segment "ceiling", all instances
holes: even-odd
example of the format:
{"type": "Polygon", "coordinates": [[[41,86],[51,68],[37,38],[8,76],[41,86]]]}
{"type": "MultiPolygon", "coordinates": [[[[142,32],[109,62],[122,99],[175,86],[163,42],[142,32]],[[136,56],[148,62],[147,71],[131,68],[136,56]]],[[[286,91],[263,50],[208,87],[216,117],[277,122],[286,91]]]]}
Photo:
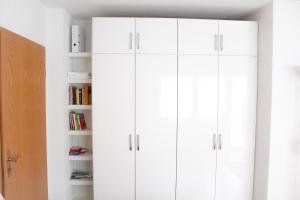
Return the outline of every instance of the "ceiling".
{"type": "Polygon", "coordinates": [[[93,16],[99,16],[132,17],[177,17],[200,18],[208,18],[237,19],[249,14],[254,11],[262,7],[273,0],[40,0],[48,6],[55,7],[64,7],[74,18],[79,19],[89,18],[93,16]]]}

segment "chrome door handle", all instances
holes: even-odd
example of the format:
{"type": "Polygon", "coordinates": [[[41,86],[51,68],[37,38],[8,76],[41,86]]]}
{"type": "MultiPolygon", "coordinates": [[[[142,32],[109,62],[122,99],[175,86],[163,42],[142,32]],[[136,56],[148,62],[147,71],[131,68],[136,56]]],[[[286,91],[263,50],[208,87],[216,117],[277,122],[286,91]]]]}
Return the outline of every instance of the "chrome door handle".
{"type": "Polygon", "coordinates": [[[129,36],[129,49],[131,49],[132,51],[133,45],[133,33],[130,33],[129,36]]]}
{"type": "Polygon", "coordinates": [[[137,151],[141,150],[140,149],[140,137],[138,133],[137,138],[137,151]]]}
{"type": "Polygon", "coordinates": [[[12,163],[17,163],[18,160],[21,156],[17,154],[17,155],[12,156],[10,152],[9,150],[7,153],[7,161],[6,159],[7,163],[7,173],[9,178],[11,176],[12,168],[12,163]]]}
{"type": "Polygon", "coordinates": [[[218,36],[216,33],[214,36],[214,46],[216,52],[218,49],[218,36]]]}
{"type": "Polygon", "coordinates": [[[218,137],[218,149],[221,150],[222,148],[222,134],[219,134],[218,137]]]}
{"type": "Polygon", "coordinates": [[[212,143],[212,149],[215,150],[216,150],[216,134],[213,134],[212,143]]]}
{"type": "Polygon", "coordinates": [[[136,33],[136,48],[139,49],[140,49],[140,33],[136,33]]]}
{"type": "Polygon", "coordinates": [[[132,135],[130,133],[129,138],[129,150],[132,151],[132,135]]]}
{"type": "Polygon", "coordinates": [[[220,37],[220,51],[223,51],[223,34],[221,34],[220,37]]]}

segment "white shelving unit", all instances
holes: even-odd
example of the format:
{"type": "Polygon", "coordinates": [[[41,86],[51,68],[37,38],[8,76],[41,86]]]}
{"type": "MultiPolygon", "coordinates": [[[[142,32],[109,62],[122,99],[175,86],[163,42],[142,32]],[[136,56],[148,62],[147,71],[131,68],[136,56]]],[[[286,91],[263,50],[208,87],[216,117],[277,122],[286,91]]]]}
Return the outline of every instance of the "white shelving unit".
{"type": "Polygon", "coordinates": [[[91,58],[91,55],[93,55],[89,52],[85,52],[75,53],[71,52],[67,55],[71,58],[91,58]]]}
{"type": "Polygon", "coordinates": [[[90,179],[77,179],[79,180],[75,179],[70,179],[70,185],[77,186],[89,186],[93,185],[93,181],[90,179]]]}
{"type": "Polygon", "coordinates": [[[72,136],[91,136],[92,135],[92,131],[90,130],[82,130],[78,131],[69,131],[69,135],[72,136]]]}
{"type": "Polygon", "coordinates": [[[68,109],[71,110],[91,110],[92,109],[92,105],[68,105],[68,109]]]}
{"type": "MultiPolygon", "coordinates": [[[[68,130],[67,135],[69,136],[70,146],[81,146],[92,150],[92,113],[92,105],[72,105],[68,104],[67,107],[68,113],[74,111],[80,113],[84,113],[85,118],[87,126],[87,130],[68,130]]],[[[69,183],[71,188],[72,193],[70,194],[72,200],[92,200],[93,192],[93,179],[69,179],[69,183]]],[[[91,57],[92,57],[90,52],[82,52],[80,53],[68,53],[68,58],[70,59],[70,63],[69,72],[91,72],[91,57]]],[[[73,156],[68,155],[67,157],[69,161],[70,169],[70,173],[74,170],[78,170],[90,172],[92,171],[92,165],[93,157],[92,153],[89,153],[81,155],[73,156]]],[[[71,86],[80,87],[88,85],[88,86],[92,86],[92,80],[90,79],[77,80],[67,79],[67,83],[68,87],[71,86]]]]}
{"type": "Polygon", "coordinates": [[[69,160],[72,161],[92,161],[93,159],[92,154],[85,154],[87,155],[83,154],[85,155],[75,155],[73,156],[69,155],[69,160]]]}

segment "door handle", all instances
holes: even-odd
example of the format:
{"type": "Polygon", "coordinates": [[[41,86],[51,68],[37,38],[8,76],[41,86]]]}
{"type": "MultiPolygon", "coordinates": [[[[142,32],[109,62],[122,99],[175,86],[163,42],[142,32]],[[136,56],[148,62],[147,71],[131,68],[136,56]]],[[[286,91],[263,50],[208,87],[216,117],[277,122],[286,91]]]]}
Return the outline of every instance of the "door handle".
{"type": "Polygon", "coordinates": [[[17,154],[17,155],[12,156],[10,152],[9,150],[7,153],[7,161],[6,159],[7,163],[7,173],[9,178],[11,176],[12,168],[12,163],[17,163],[18,160],[21,156],[17,154]]]}
{"type": "Polygon", "coordinates": [[[216,150],[216,134],[213,134],[212,143],[212,149],[215,150],[216,150]]]}
{"type": "Polygon", "coordinates": [[[132,51],[133,45],[133,35],[131,32],[129,35],[129,49],[131,49],[132,51]]]}
{"type": "Polygon", "coordinates": [[[138,133],[137,138],[137,151],[141,150],[140,149],[140,137],[138,133]]]}
{"type": "Polygon", "coordinates": [[[214,46],[216,52],[218,49],[218,37],[216,33],[214,36],[214,46]]]}
{"type": "Polygon", "coordinates": [[[132,151],[132,135],[130,133],[129,138],[129,150],[132,151]]]}
{"type": "Polygon", "coordinates": [[[140,49],[140,33],[136,33],[136,48],[139,49],[140,49]]]}
{"type": "Polygon", "coordinates": [[[218,137],[218,149],[221,150],[222,148],[222,134],[219,134],[218,137]]]}
{"type": "Polygon", "coordinates": [[[221,34],[220,37],[220,51],[223,51],[223,34],[221,34]]]}

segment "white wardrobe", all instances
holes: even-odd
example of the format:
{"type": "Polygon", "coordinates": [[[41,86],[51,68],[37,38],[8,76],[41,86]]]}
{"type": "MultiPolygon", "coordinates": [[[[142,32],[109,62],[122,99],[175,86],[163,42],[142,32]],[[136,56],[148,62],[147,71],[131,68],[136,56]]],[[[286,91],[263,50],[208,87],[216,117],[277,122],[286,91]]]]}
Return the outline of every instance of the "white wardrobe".
{"type": "Polygon", "coordinates": [[[256,110],[257,22],[188,19],[135,18],[93,18],[93,114],[94,184],[94,200],[252,200],[252,195],[256,110]]]}

